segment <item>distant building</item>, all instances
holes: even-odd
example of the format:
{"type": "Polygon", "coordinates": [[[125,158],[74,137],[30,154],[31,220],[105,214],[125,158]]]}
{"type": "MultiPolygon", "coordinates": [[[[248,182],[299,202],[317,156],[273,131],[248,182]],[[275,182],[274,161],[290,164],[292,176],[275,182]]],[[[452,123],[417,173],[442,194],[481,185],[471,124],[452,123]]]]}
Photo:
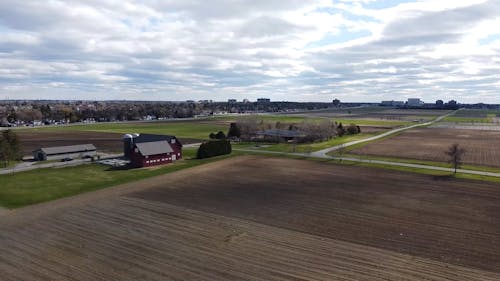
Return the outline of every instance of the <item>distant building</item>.
{"type": "Polygon", "coordinates": [[[393,100],[389,101],[383,101],[381,102],[381,106],[404,106],[405,102],[403,101],[396,101],[393,100]]]}
{"type": "Polygon", "coordinates": [[[410,106],[416,107],[421,106],[425,103],[419,99],[421,98],[408,98],[407,105],[410,106]]]}
{"type": "Polygon", "coordinates": [[[83,144],[81,145],[76,145],[55,147],[51,147],[41,148],[34,151],[33,150],[34,160],[38,161],[53,160],[59,160],[68,158],[72,159],[79,158],[92,157],[96,155],[96,147],[92,144],[83,144]]]}
{"type": "Polygon", "coordinates": [[[269,103],[270,101],[270,99],[268,98],[258,98],[257,101],[259,103],[269,103]]]}
{"type": "Polygon", "coordinates": [[[238,101],[235,99],[228,99],[228,103],[235,103],[238,101]]]}
{"type": "Polygon", "coordinates": [[[123,136],[124,146],[124,157],[130,160],[132,167],[146,167],[171,163],[182,158],[182,145],[175,136],[165,135],[141,134],[127,134],[123,136]]]}

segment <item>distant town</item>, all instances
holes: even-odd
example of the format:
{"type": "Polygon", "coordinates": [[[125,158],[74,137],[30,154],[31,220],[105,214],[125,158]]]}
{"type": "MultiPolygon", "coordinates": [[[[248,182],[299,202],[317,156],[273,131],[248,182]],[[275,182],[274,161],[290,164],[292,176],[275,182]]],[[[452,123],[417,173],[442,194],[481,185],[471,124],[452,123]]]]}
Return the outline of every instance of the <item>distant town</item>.
{"type": "Polygon", "coordinates": [[[0,101],[0,127],[58,125],[74,123],[116,122],[121,121],[141,121],[162,120],[180,118],[195,118],[233,114],[284,113],[327,109],[332,108],[344,108],[364,106],[375,106],[400,108],[443,109],[473,108],[480,109],[500,109],[500,104],[461,104],[454,100],[447,101],[439,100],[431,103],[425,102],[419,98],[410,98],[405,101],[399,100],[389,100],[378,103],[345,102],[335,99],[330,102],[299,102],[273,101],[269,98],[259,98],[255,101],[230,99],[225,102],[209,100],[190,100],[173,102],[159,101],[73,101],[57,100],[8,100],[0,101]]]}

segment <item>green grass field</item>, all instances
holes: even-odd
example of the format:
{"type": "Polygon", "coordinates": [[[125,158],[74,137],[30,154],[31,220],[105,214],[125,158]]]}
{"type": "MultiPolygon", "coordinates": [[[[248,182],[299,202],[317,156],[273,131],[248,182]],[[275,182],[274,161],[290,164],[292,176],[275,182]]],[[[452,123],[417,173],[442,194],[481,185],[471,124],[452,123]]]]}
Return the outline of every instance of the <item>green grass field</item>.
{"type": "Polygon", "coordinates": [[[344,125],[348,125],[352,123],[356,125],[365,126],[378,126],[385,127],[385,126],[389,127],[404,126],[414,124],[414,122],[405,121],[387,120],[365,119],[336,119],[335,121],[343,124],[344,125]]]}
{"type": "Polygon", "coordinates": [[[35,128],[30,130],[53,131],[88,131],[99,132],[128,133],[132,133],[136,132],[140,133],[161,134],[165,134],[174,135],[180,138],[207,139],[209,134],[212,132],[222,131],[226,133],[229,127],[213,122],[181,121],[176,121],[172,122],[157,122],[131,123],[127,122],[119,123],[98,123],[82,125],[62,126],[55,127],[35,128]]]}
{"type": "Polygon", "coordinates": [[[0,206],[12,209],[74,195],[117,185],[184,169],[230,157],[232,155],[227,155],[203,160],[193,159],[197,149],[184,149],[184,159],[173,164],[166,165],[156,169],[142,169],[116,170],[112,169],[108,166],[97,164],[89,164],[72,167],[58,168],[47,168],[5,175],[0,175],[0,206]]]}
{"type": "Polygon", "coordinates": [[[449,172],[432,170],[428,169],[418,168],[414,168],[397,166],[387,165],[372,163],[350,163],[346,162],[345,164],[348,164],[361,166],[378,168],[394,170],[413,173],[428,175],[436,176],[445,178],[446,177],[452,177],[460,179],[479,181],[491,182],[500,183],[500,178],[496,177],[468,174],[461,173],[453,174],[449,172]]]}
{"type": "Polygon", "coordinates": [[[262,115],[257,119],[261,119],[265,121],[270,121],[286,123],[299,123],[303,121],[309,121],[320,122],[324,120],[328,120],[333,122],[342,123],[343,125],[347,125],[351,124],[367,126],[390,126],[388,127],[397,126],[402,126],[411,124],[413,122],[394,120],[388,120],[366,119],[362,119],[348,118],[350,119],[342,118],[332,118],[310,117],[295,116],[277,115],[262,115]]]}
{"type": "Polygon", "coordinates": [[[10,161],[7,163],[3,161],[0,161],[0,169],[6,168],[10,168],[13,167],[19,163],[21,162],[19,161],[10,161]]]}
{"type": "Polygon", "coordinates": [[[344,118],[330,117],[324,117],[297,115],[279,115],[263,114],[261,115],[237,116],[233,116],[215,117],[210,120],[217,120],[230,122],[234,122],[242,119],[249,118],[254,118],[260,120],[272,122],[291,123],[299,123],[304,121],[319,122],[327,120],[334,122],[340,122],[344,124],[349,124],[353,123],[357,125],[372,126],[401,126],[406,125],[414,123],[410,121],[400,120],[369,119],[344,118]]]}
{"type": "Polygon", "coordinates": [[[495,117],[500,116],[500,110],[472,109],[461,109],[456,111],[453,115],[449,116],[442,120],[443,122],[464,123],[492,123],[495,117]]]}
{"type": "MultiPolygon", "coordinates": [[[[227,132],[229,126],[224,124],[224,122],[234,122],[249,116],[239,116],[241,117],[230,116],[226,117],[218,117],[195,120],[184,121],[148,122],[125,122],[103,123],[83,124],[63,126],[56,126],[33,128],[23,128],[23,130],[44,131],[44,132],[77,131],[107,132],[124,134],[137,132],[139,133],[166,134],[175,135],[180,138],[207,139],[210,133],[220,131],[227,132]]],[[[305,121],[321,122],[323,120],[328,120],[342,123],[347,126],[352,123],[357,125],[372,126],[386,126],[390,127],[407,125],[413,123],[406,121],[384,120],[360,119],[350,119],[328,118],[281,115],[256,115],[252,117],[260,120],[272,122],[293,123],[298,123],[305,121]]]]}
{"type": "Polygon", "coordinates": [[[303,121],[308,121],[319,122],[323,120],[329,120],[328,118],[314,117],[297,116],[289,115],[280,115],[262,114],[257,115],[235,116],[219,117],[215,117],[214,120],[221,120],[229,122],[236,122],[243,119],[252,118],[258,120],[273,122],[290,123],[299,123],[303,121]]]}
{"type": "Polygon", "coordinates": [[[492,118],[488,117],[487,118],[473,117],[466,117],[452,116],[448,116],[442,120],[443,122],[462,123],[492,123],[492,118]]]}
{"type": "MultiPolygon", "coordinates": [[[[440,167],[451,168],[451,164],[444,162],[431,161],[415,159],[400,158],[392,157],[387,157],[366,155],[352,154],[346,153],[341,156],[347,157],[370,160],[390,161],[392,162],[405,163],[418,164],[423,165],[440,167]]],[[[500,173],[500,169],[499,168],[484,166],[464,164],[460,166],[460,169],[472,170],[477,171],[497,173],[500,173]]],[[[328,155],[333,156],[338,156],[335,151],[328,154],[328,155]]]]}

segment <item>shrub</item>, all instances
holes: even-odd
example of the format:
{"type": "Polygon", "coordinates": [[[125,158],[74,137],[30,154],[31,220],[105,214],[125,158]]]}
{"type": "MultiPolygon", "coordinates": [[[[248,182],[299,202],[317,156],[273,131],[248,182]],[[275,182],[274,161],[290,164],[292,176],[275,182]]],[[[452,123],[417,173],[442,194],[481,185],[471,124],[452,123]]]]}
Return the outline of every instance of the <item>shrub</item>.
{"type": "Polygon", "coordinates": [[[221,155],[230,154],[232,150],[230,142],[227,140],[223,139],[221,140],[211,140],[203,142],[200,146],[197,152],[197,158],[200,159],[208,158],[221,155]]]}
{"type": "Polygon", "coordinates": [[[355,125],[356,124],[350,124],[347,128],[347,134],[351,135],[360,133],[361,132],[360,127],[355,125]]]}
{"type": "Polygon", "coordinates": [[[226,139],[226,135],[221,131],[217,132],[216,134],[212,132],[212,133],[209,134],[209,138],[212,139],[218,139],[216,140],[226,139]]]}

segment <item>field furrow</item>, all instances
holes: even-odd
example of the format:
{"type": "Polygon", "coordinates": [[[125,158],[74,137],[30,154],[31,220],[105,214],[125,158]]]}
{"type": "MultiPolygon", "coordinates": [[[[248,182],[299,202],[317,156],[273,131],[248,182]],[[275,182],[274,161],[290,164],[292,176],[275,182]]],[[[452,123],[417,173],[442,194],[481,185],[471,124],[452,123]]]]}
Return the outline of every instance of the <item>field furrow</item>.
{"type": "Polygon", "coordinates": [[[358,167],[336,166],[306,161],[251,156],[232,159],[199,167],[188,173],[169,174],[137,183],[137,189],[127,185],[128,192],[101,192],[63,200],[12,212],[3,216],[10,223],[0,226],[0,268],[2,280],[310,280],[378,281],[387,280],[410,281],[422,280],[445,281],[457,280],[478,281],[500,281],[499,235],[500,192],[491,185],[455,180],[437,181],[431,177],[358,167]]]}

